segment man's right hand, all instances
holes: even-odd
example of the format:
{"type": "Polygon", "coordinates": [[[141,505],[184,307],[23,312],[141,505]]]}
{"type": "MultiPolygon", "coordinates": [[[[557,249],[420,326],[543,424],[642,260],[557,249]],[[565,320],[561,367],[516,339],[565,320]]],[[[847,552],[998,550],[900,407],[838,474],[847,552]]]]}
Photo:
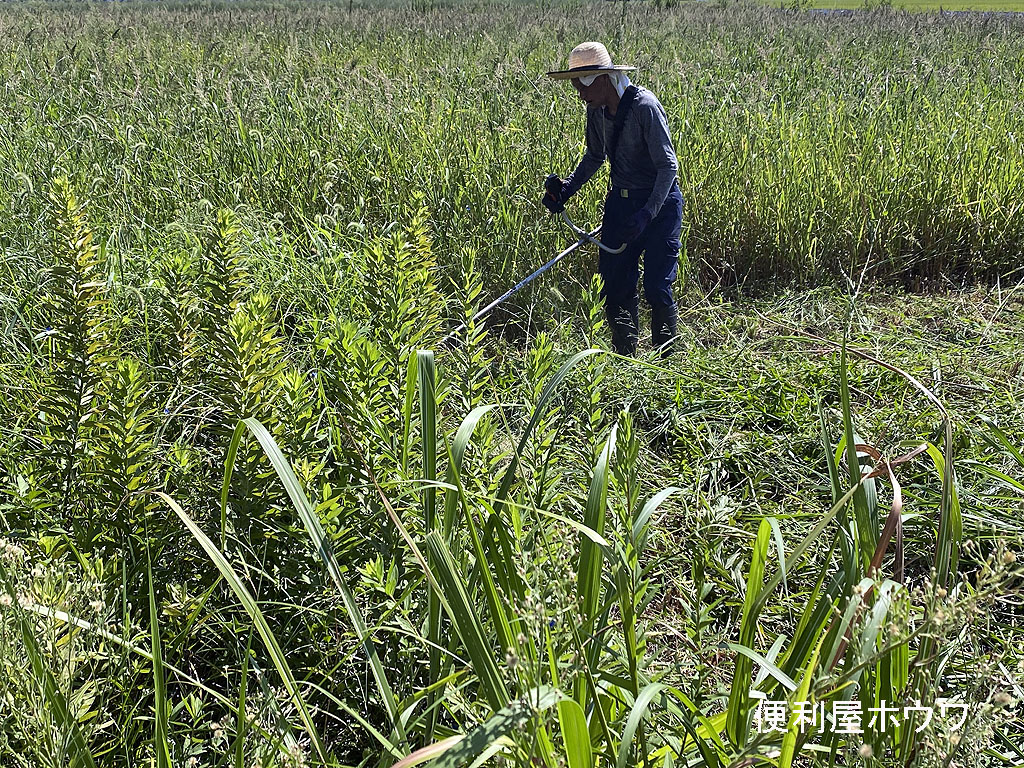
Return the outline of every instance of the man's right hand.
{"type": "Polygon", "coordinates": [[[563,182],[557,174],[549,174],[544,182],[545,194],[542,200],[542,204],[552,213],[559,213],[565,210],[564,201],[562,196],[563,182]]]}

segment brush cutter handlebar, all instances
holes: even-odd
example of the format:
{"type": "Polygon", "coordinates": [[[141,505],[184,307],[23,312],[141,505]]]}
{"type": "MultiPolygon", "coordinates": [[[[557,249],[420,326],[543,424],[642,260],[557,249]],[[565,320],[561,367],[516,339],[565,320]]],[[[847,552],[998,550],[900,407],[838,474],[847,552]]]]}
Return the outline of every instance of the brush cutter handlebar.
{"type": "Polygon", "coordinates": [[[569,217],[564,208],[560,213],[565,224],[580,238],[580,242],[589,242],[595,244],[602,250],[610,254],[617,254],[622,252],[627,247],[625,242],[618,249],[613,249],[600,242],[594,235],[601,230],[599,228],[589,233],[575,225],[569,217]]]}

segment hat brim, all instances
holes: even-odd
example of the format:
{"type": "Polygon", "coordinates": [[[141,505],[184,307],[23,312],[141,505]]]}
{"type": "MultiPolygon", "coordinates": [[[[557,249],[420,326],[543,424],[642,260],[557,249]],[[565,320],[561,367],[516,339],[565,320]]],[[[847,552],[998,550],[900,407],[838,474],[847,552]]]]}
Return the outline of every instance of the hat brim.
{"type": "Polygon", "coordinates": [[[565,80],[594,75],[607,74],[617,72],[626,72],[635,71],[636,68],[631,66],[616,65],[605,67],[596,67],[580,68],[569,70],[555,71],[547,72],[547,75],[554,80],[565,80]]]}

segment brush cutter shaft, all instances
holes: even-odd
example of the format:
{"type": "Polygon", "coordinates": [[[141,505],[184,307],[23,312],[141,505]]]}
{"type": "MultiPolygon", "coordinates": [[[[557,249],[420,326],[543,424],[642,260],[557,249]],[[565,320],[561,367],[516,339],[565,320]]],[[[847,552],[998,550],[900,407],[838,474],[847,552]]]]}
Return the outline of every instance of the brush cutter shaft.
{"type": "MultiPolygon", "coordinates": [[[[589,232],[581,229],[575,225],[563,209],[560,214],[567,225],[578,237],[578,241],[558,254],[546,263],[473,315],[470,322],[474,322],[485,315],[494,308],[512,296],[535,279],[547,271],[568,255],[572,253],[587,243],[592,243],[608,253],[615,254],[622,252],[625,248],[625,243],[617,249],[606,248],[596,237],[602,231],[600,226],[589,232]]],[[[452,339],[460,332],[465,329],[467,324],[463,323],[444,338],[443,344],[452,339]]]]}
{"type": "Polygon", "coordinates": [[[589,234],[574,224],[564,209],[559,213],[566,225],[583,241],[593,243],[606,252],[612,254],[616,254],[620,253],[625,249],[627,244],[623,243],[619,248],[615,249],[610,248],[601,243],[594,235],[600,231],[600,227],[589,234]]]}
{"type": "MultiPolygon", "coordinates": [[[[599,227],[588,233],[579,229],[580,239],[575,243],[555,256],[542,266],[519,282],[499,297],[473,315],[470,322],[475,322],[501,303],[505,301],[535,279],[551,268],[568,255],[572,253],[588,242],[599,242],[594,238],[602,229],[599,227]]],[[[466,328],[465,322],[451,332],[444,340],[446,342],[466,328]]]]}

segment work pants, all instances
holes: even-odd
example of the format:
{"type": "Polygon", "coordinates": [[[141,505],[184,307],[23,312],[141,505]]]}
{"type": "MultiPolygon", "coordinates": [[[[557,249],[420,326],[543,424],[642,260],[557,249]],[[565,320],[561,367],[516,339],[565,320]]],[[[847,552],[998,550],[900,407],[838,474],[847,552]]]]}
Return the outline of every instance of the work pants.
{"type": "MultiPolygon", "coordinates": [[[[657,215],[638,238],[629,243],[621,253],[615,254],[600,250],[599,270],[604,282],[603,296],[614,348],[619,354],[632,355],[636,352],[639,324],[638,301],[639,259],[644,256],[644,294],[652,310],[652,345],[667,353],[676,332],[677,314],[672,286],[677,274],[683,199],[677,182],[672,188],[657,215]]],[[[622,231],[635,213],[644,208],[651,190],[629,190],[626,197],[619,188],[613,187],[606,197],[602,228],[602,242],[611,249],[617,248],[623,243],[622,231]]]]}

